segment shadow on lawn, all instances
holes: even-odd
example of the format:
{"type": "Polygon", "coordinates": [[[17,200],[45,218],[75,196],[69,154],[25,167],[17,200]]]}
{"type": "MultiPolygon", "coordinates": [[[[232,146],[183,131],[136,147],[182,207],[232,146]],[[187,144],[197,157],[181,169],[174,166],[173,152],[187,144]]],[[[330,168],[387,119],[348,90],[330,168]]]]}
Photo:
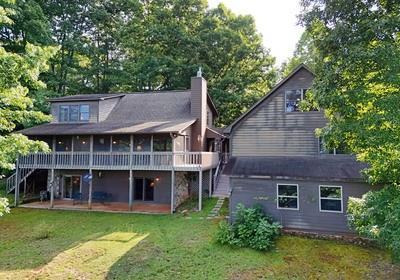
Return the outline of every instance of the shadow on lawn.
{"type": "MultiPolygon", "coordinates": [[[[0,221],[0,276],[2,272],[35,269],[48,265],[58,256],[70,250],[74,250],[83,244],[95,241],[101,247],[103,243],[106,244],[110,243],[115,247],[124,247],[128,246],[127,250],[131,249],[130,245],[132,241],[140,236],[147,236],[145,227],[133,226],[132,222],[145,219],[139,215],[132,216],[123,214],[112,214],[81,212],[57,211],[22,209],[13,209],[11,214],[4,216],[0,221]],[[129,236],[118,233],[135,234],[135,236],[129,236]]],[[[143,223],[138,223],[134,225],[139,225],[143,223]]]]}

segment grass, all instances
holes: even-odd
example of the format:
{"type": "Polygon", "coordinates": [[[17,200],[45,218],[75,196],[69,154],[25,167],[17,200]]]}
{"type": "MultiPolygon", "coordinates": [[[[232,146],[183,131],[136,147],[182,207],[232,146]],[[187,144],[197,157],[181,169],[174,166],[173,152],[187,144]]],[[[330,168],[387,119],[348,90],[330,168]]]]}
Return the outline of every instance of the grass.
{"type": "Polygon", "coordinates": [[[12,213],[0,219],[0,279],[196,279],[397,279],[400,274],[399,267],[392,265],[388,252],[372,248],[366,248],[330,241],[314,240],[288,236],[280,237],[275,250],[265,253],[247,249],[237,249],[215,244],[213,237],[217,229],[218,220],[205,220],[206,215],[215,204],[215,200],[208,200],[202,212],[185,215],[150,215],[38,210],[17,208],[12,209],[12,213]]]}

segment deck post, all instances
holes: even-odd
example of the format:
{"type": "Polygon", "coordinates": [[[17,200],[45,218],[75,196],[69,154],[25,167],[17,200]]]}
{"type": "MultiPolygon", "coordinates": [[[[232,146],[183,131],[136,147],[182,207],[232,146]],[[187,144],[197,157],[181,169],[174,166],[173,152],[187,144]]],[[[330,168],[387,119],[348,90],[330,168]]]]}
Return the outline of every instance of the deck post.
{"type": "Polygon", "coordinates": [[[50,208],[53,208],[54,206],[54,169],[51,169],[51,173],[50,188],[51,188],[50,191],[51,192],[50,195],[50,208]]]}
{"type": "Polygon", "coordinates": [[[129,171],[129,211],[132,211],[132,204],[133,188],[133,173],[131,168],[129,171]]]}
{"type": "Polygon", "coordinates": [[[175,209],[174,208],[175,201],[174,197],[175,181],[175,172],[174,168],[172,168],[171,175],[171,214],[173,214],[175,209]]]}
{"type": "MultiPolygon", "coordinates": [[[[91,209],[92,207],[92,193],[93,185],[92,181],[93,183],[93,178],[92,178],[89,180],[89,184],[88,201],[88,209],[91,209]]],[[[89,169],[89,173],[92,177],[93,175],[92,174],[92,169],[89,169]]]]}
{"type": "Polygon", "coordinates": [[[212,186],[213,188],[212,184],[213,180],[212,181],[213,175],[213,171],[212,167],[209,171],[209,197],[213,196],[212,195],[212,186]]]}
{"type": "Polygon", "coordinates": [[[200,168],[199,175],[199,202],[198,200],[199,206],[199,211],[203,210],[202,209],[202,171],[200,168]]]}
{"type": "Polygon", "coordinates": [[[15,207],[17,207],[19,203],[19,179],[20,175],[19,174],[20,170],[19,169],[19,158],[17,158],[16,164],[15,181],[15,190],[14,188],[15,196],[14,203],[15,207]]]}

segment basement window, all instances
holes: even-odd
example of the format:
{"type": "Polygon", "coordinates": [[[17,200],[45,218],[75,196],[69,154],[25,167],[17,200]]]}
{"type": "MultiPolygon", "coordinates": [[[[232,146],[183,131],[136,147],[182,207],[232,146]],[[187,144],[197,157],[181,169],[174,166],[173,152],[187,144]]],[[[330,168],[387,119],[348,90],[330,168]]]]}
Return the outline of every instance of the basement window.
{"type": "Polygon", "coordinates": [[[298,196],[298,185],[296,184],[278,184],[277,187],[277,208],[280,209],[297,210],[299,209],[298,196]]]}
{"type": "Polygon", "coordinates": [[[340,186],[331,186],[321,185],[319,187],[320,207],[320,211],[323,212],[335,212],[342,213],[343,211],[343,206],[342,187],[340,186]]]}

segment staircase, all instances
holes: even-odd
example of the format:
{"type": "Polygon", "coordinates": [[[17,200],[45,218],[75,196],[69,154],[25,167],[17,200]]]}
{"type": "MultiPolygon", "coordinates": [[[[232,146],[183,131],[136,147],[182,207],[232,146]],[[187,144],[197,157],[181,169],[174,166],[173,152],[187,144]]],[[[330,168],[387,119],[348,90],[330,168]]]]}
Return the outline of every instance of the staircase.
{"type": "Polygon", "coordinates": [[[213,197],[224,198],[226,198],[230,196],[230,190],[229,177],[228,175],[220,174],[219,179],[216,185],[216,187],[213,194],[213,197]]]}
{"type": "MultiPolygon", "coordinates": [[[[29,176],[36,170],[32,168],[24,168],[17,171],[19,171],[18,174],[19,184],[23,182],[26,184],[26,181],[29,176]]],[[[17,173],[15,171],[6,181],[6,192],[9,193],[13,191],[15,189],[17,177],[17,173]]]]}

